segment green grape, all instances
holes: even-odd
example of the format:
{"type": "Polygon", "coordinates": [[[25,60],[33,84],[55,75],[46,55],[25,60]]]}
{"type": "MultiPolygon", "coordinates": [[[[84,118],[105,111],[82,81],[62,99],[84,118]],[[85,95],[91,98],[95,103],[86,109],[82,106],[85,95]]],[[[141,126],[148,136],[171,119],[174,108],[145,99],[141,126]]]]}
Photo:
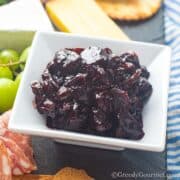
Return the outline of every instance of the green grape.
{"type": "Polygon", "coordinates": [[[13,75],[11,70],[7,67],[0,67],[0,78],[4,78],[13,79],[13,75]]]}
{"type": "Polygon", "coordinates": [[[0,0],[0,5],[2,5],[8,2],[8,0],[0,0]]]}
{"type": "Polygon", "coordinates": [[[22,72],[16,77],[15,82],[17,86],[17,88],[18,88],[22,78],[23,72],[22,72]]]}
{"type": "Polygon", "coordinates": [[[8,3],[14,0],[0,0],[0,6],[8,3]]]}
{"type": "Polygon", "coordinates": [[[20,56],[20,59],[19,60],[24,63],[22,64],[20,64],[21,71],[22,70],[23,70],[25,66],[26,61],[28,57],[30,50],[31,47],[28,47],[24,49],[20,56]]]}
{"type": "MultiPolygon", "coordinates": [[[[6,50],[1,51],[0,56],[0,64],[7,64],[11,62],[13,62],[11,63],[17,62],[19,61],[19,57],[18,53],[14,50],[10,49],[6,49],[6,50]]],[[[13,71],[17,69],[19,66],[20,65],[15,65],[10,67],[13,71]]]]}
{"type": "Polygon", "coordinates": [[[12,108],[16,95],[17,91],[17,87],[15,82],[9,79],[5,78],[0,78],[0,113],[2,113],[12,108]]]}
{"type": "Polygon", "coordinates": [[[26,47],[28,48],[25,48],[21,54],[19,59],[21,60],[19,61],[25,62],[26,62],[26,61],[28,57],[29,52],[31,47],[26,47]]]}

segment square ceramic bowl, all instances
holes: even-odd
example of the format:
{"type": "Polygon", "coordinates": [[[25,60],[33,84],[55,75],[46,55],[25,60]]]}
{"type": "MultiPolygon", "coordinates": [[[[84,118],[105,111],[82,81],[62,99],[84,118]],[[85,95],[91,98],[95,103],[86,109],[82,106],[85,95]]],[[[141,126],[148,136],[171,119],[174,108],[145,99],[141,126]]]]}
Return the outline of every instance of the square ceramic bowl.
{"type": "Polygon", "coordinates": [[[10,118],[9,128],[14,131],[32,135],[48,137],[52,138],[60,142],[86,146],[99,148],[119,150],[122,148],[128,148],[151,151],[163,151],[165,146],[166,132],[167,108],[167,101],[169,77],[170,57],[171,51],[167,46],[157,45],[130,41],[128,42],[119,41],[101,38],[95,38],[84,36],[62,33],[50,33],[41,32],[37,33],[33,42],[32,49],[26,66],[21,84],[15,102],[11,119],[10,118]],[[143,113],[144,130],[145,136],[140,140],[130,140],[96,136],[60,130],[49,129],[46,125],[46,121],[37,111],[32,104],[34,97],[32,93],[30,85],[33,80],[40,80],[41,75],[47,64],[51,60],[52,60],[56,51],[62,48],[88,47],[89,46],[110,47],[114,53],[119,54],[126,51],[135,51],[139,56],[141,64],[146,65],[151,74],[150,79],[149,80],[153,87],[153,92],[151,97],[145,107],[143,113]]]}

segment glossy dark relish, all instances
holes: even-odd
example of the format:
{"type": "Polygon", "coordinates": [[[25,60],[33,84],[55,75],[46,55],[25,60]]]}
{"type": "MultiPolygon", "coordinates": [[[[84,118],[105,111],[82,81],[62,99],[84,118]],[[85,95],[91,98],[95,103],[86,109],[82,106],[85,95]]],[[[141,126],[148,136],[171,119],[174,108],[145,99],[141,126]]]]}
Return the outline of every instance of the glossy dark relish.
{"type": "Polygon", "coordinates": [[[152,93],[152,86],[148,81],[149,73],[145,67],[140,65],[137,54],[133,52],[127,52],[120,55],[116,55],[108,48],[91,47],[84,49],[80,48],[70,49],[63,49],[56,52],[54,59],[47,66],[42,75],[42,81],[34,81],[31,85],[35,98],[36,107],[39,113],[45,116],[48,127],[56,129],[62,129],[91,134],[131,139],[141,139],[144,135],[143,129],[142,114],[143,108],[152,93]]]}

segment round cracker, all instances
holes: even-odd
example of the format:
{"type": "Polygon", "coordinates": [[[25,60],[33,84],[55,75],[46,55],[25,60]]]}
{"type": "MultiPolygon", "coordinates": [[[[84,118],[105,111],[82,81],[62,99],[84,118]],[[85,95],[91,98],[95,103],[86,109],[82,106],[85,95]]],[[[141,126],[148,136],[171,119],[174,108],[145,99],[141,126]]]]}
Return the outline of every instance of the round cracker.
{"type": "Polygon", "coordinates": [[[92,180],[94,179],[89,176],[88,175],[85,170],[72,168],[70,167],[66,167],[62,169],[57,173],[55,174],[53,180],[72,180],[70,179],[75,180],[92,180]]]}
{"type": "Polygon", "coordinates": [[[96,1],[101,7],[111,18],[121,20],[130,21],[134,21],[141,20],[149,18],[155,14],[159,9],[161,6],[161,4],[162,0],[96,0],[96,1]]]}
{"type": "Polygon", "coordinates": [[[53,176],[49,175],[37,175],[27,174],[29,175],[25,175],[13,176],[12,180],[53,180],[53,176]]]}

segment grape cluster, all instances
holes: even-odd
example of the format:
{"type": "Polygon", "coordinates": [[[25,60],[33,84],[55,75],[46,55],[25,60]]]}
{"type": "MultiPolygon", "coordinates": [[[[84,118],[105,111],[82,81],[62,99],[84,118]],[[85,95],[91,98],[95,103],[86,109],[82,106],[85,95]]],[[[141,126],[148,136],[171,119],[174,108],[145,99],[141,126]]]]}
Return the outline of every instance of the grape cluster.
{"type": "Polygon", "coordinates": [[[59,50],[55,55],[54,59],[48,64],[42,75],[42,81],[33,81],[31,85],[35,98],[35,102],[37,110],[46,117],[48,127],[58,129],[62,129],[98,135],[131,139],[141,139],[144,135],[142,117],[142,111],[145,104],[149,98],[152,92],[152,86],[148,81],[149,73],[145,67],[140,65],[138,56],[133,52],[124,53],[120,55],[114,55],[110,48],[89,47],[84,49],[80,48],[59,50]]]}
{"type": "Polygon", "coordinates": [[[29,53],[30,47],[28,47],[24,49],[20,55],[19,54],[16,50],[10,49],[4,49],[0,50],[0,114],[12,108],[21,79],[26,62],[27,58],[29,53]]]}

